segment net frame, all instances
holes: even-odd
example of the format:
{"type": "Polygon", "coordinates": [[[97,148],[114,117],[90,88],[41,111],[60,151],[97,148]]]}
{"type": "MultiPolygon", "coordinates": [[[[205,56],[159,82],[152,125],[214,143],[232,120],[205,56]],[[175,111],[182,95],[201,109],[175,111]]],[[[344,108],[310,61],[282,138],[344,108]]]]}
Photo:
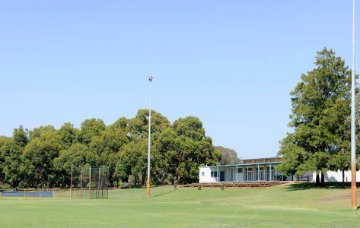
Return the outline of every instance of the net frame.
{"type": "Polygon", "coordinates": [[[103,167],[90,167],[92,166],[76,167],[72,166],[71,169],[70,197],[70,199],[76,198],[80,198],[82,199],[86,198],[91,199],[108,199],[109,174],[109,167],[101,166],[103,167]]]}

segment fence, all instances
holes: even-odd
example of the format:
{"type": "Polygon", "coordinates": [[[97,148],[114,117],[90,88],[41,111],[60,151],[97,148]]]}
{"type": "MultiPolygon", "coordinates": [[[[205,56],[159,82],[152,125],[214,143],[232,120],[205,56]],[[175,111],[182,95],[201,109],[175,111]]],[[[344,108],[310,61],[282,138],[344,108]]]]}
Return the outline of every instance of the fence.
{"type": "Polygon", "coordinates": [[[102,199],[108,199],[109,174],[109,167],[83,167],[79,168],[75,167],[71,167],[71,178],[70,197],[71,199],[76,198],[102,199]]]}
{"type": "Polygon", "coordinates": [[[29,198],[27,197],[36,198],[51,198],[53,197],[53,193],[50,191],[29,191],[24,190],[20,191],[5,191],[1,192],[1,196],[4,197],[18,197],[29,198]]]}

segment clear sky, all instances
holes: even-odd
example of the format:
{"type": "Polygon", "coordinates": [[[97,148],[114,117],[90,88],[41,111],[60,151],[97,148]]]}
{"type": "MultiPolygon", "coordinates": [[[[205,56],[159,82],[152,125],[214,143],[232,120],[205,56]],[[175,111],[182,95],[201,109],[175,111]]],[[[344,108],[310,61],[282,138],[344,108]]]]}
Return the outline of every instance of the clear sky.
{"type": "Polygon", "coordinates": [[[287,127],[291,106],[289,93],[300,79],[300,75],[312,69],[316,53],[324,47],[332,48],[345,59],[347,64],[351,65],[351,43],[352,1],[326,0],[251,0],[221,1],[217,0],[141,1],[72,1],[15,1],[0,2],[0,92],[1,102],[0,135],[11,136],[13,129],[21,125],[29,129],[49,124],[59,128],[64,122],[70,122],[79,128],[82,121],[89,118],[101,118],[109,125],[122,116],[133,118],[139,108],[149,108],[149,87],[148,76],[153,74],[153,108],[173,121],[189,115],[197,116],[202,120],[208,136],[212,137],[214,144],[235,149],[241,158],[275,156],[279,147],[279,142],[290,129],[287,127]]]}

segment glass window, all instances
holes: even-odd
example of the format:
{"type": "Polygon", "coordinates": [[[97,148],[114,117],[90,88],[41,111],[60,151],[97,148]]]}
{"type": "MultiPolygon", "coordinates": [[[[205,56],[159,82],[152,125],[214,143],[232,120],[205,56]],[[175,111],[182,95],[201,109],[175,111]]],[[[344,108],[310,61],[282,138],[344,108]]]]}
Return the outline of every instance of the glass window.
{"type": "Polygon", "coordinates": [[[238,168],[238,173],[243,173],[243,168],[238,168]]]}
{"type": "Polygon", "coordinates": [[[201,175],[204,176],[205,176],[205,172],[201,172],[201,175]]]}
{"type": "Polygon", "coordinates": [[[217,177],[217,172],[216,171],[212,171],[211,173],[211,177],[217,177]]]}

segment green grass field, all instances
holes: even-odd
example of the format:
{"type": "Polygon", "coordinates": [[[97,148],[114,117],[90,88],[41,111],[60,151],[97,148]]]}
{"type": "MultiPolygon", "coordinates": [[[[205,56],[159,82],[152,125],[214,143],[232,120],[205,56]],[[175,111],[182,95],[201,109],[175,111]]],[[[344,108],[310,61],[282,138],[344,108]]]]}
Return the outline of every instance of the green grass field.
{"type": "Polygon", "coordinates": [[[52,199],[28,199],[0,198],[0,227],[360,227],[360,212],[351,210],[351,196],[349,188],[307,188],[307,184],[285,184],[269,188],[255,189],[226,189],[222,191],[218,189],[204,189],[200,191],[196,189],[181,189],[175,190],[170,186],[152,188],[152,198],[146,198],[146,189],[113,190],[109,192],[109,199],[101,200],[76,199],[70,200],[67,192],[57,192],[52,199]]]}

